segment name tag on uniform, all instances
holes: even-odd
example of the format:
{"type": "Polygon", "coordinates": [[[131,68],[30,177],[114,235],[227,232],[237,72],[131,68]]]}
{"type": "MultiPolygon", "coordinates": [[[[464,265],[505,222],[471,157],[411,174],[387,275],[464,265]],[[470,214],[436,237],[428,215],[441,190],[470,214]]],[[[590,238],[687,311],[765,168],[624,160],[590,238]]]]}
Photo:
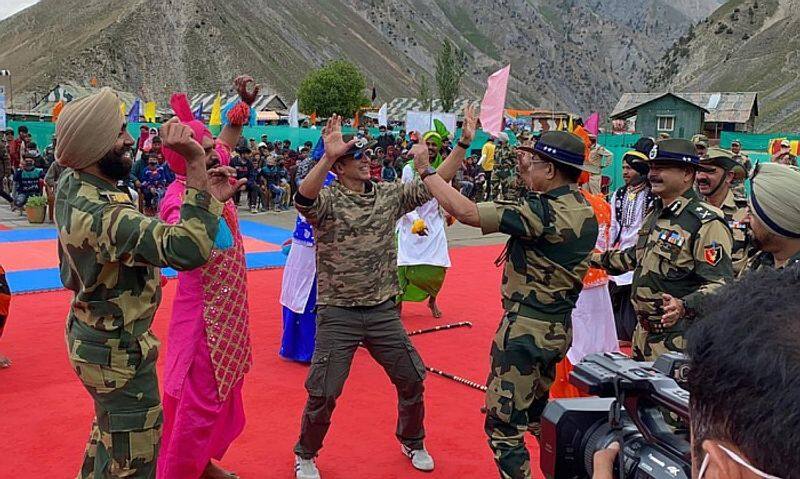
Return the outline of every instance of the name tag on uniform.
{"type": "Polygon", "coordinates": [[[728,223],[730,228],[733,229],[747,230],[747,224],[739,221],[729,221],[728,223]]]}

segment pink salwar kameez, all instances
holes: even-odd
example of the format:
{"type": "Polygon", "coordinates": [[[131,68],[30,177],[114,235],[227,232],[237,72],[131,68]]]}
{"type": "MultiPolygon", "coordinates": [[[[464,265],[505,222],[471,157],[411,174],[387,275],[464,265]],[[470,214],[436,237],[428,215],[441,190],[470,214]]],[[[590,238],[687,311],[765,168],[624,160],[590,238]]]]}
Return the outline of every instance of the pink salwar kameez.
{"type": "MultiPolygon", "coordinates": [[[[211,459],[220,460],[234,439],[242,432],[245,422],[242,398],[243,377],[251,366],[252,356],[249,333],[245,255],[234,203],[227,201],[220,219],[220,231],[207,264],[191,271],[180,272],[167,339],[163,403],[164,417],[162,438],[156,476],[160,479],[198,479],[211,459]]],[[[169,187],[162,202],[160,216],[167,223],[178,222],[185,187],[185,164],[177,169],[177,179],[169,187]]],[[[201,138],[208,130],[193,122],[185,122],[195,130],[195,138],[201,138]]],[[[230,155],[222,144],[216,147],[225,166],[230,155]]]]}

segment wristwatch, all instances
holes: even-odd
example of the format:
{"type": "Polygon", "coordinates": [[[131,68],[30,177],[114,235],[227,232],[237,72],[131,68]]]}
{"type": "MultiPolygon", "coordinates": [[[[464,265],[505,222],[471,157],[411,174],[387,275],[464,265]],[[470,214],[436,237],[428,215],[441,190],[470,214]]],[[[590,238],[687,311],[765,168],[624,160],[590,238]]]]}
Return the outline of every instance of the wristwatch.
{"type": "Polygon", "coordinates": [[[468,150],[470,146],[470,144],[466,144],[461,142],[462,141],[458,141],[457,143],[457,147],[458,146],[464,149],[464,150],[468,150]]]}
{"type": "Polygon", "coordinates": [[[428,166],[424,171],[420,173],[420,177],[422,181],[423,180],[429,176],[433,175],[437,173],[437,170],[431,166],[428,166]]]}

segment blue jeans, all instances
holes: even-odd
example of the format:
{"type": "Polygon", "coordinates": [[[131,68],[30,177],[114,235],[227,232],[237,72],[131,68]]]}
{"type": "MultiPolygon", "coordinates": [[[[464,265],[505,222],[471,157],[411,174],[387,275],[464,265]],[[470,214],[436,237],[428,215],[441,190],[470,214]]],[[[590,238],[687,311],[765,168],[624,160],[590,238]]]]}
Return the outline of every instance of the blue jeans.
{"type": "Polygon", "coordinates": [[[281,203],[284,194],[284,190],[275,184],[271,184],[267,186],[272,195],[273,199],[272,204],[277,208],[281,203]]]}

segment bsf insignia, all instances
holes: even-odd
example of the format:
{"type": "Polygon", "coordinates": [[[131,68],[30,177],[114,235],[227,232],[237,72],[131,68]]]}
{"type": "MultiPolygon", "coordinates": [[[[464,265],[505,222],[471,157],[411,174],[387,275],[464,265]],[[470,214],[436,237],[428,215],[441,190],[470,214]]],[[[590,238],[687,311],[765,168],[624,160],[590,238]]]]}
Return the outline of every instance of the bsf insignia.
{"type": "Polygon", "coordinates": [[[707,263],[712,266],[716,266],[720,261],[722,257],[722,249],[720,245],[714,241],[711,245],[707,245],[704,249],[704,258],[707,263]]]}
{"type": "Polygon", "coordinates": [[[131,199],[126,193],[120,192],[112,192],[110,191],[102,193],[107,199],[111,204],[116,204],[131,203],[131,199]]]}

